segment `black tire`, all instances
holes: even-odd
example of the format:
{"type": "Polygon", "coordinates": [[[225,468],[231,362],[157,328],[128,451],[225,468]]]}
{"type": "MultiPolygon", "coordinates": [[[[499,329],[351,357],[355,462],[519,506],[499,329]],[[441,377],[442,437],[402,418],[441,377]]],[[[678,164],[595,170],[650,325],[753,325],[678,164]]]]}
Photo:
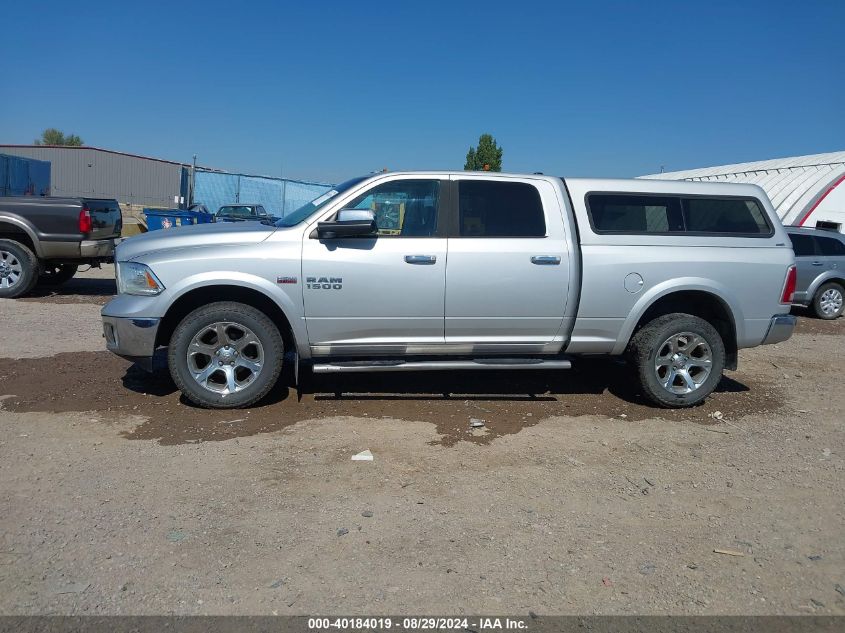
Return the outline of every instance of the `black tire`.
{"type": "Polygon", "coordinates": [[[52,264],[48,262],[43,265],[38,281],[39,284],[56,286],[65,283],[74,277],[78,269],[78,265],[72,264],[52,264]]]}
{"type": "Polygon", "coordinates": [[[814,314],[820,319],[829,320],[833,320],[840,317],[845,309],[845,289],[839,284],[835,282],[829,282],[824,284],[818,289],[813,298],[812,306],[814,314]]]}
{"type": "Polygon", "coordinates": [[[37,282],[39,269],[38,261],[34,253],[25,245],[15,241],[6,239],[0,239],[0,298],[16,298],[29,292],[37,282]]]}
{"type": "Polygon", "coordinates": [[[643,395],[656,405],[667,408],[684,408],[698,404],[711,394],[721,379],[725,364],[725,349],[721,336],[709,322],[690,314],[674,313],[661,316],[650,322],[637,332],[629,345],[629,356],[634,363],[643,395]],[[710,361],[708,374],[702,366],[708,356],[710,361]],[[690,391],[689,382],[684,377],[684,370],[694,385],[690,391]],[[658,366],[658,355],[666,362],[658,366]],[[703,344],[695,342],[692,336],[698,337],[703,344]],[[675,336],[675,346],[673,349],[671,341],[675,336]],[[663,381],[672,383],[665,387],[663,381]]]}
{"type": "Polygon", "coordinates": [[[277,382],[283,365],[284,353],[283,339],[277,327],[267,315],[253,307],[235,302],[217,302],[198,308],[186,316],[173,331],[168,352],[168,364],[172,378],[185,397],[201,407],[224,409],[247,407],[262,399],[277,382]],[[254,335],[257,344],[239,350],[242,339],[233,338],[240,330],[244,337],[254,335]],[[250,380],[250,370],[234,365],[244,360],[261,367],[250,380]],[[229,371],[238,379],[243,378],[243,386],[233,381],[236,391],[229,390],[229,371]],[[209,373],[204,380],[206,387],[195,378],[192,368],[201,376],[207,369],[209,373]],[[194,347],[189,361],[189,348],[196,336],[202,348],[194,347]],[[223,325],[223,341],[213,327],[216,323],[223,325]],[[200,366],[207,356],[210,364],[200,366]],[[246,372],[239,378],[238,371],[246,372]],[[209,351],[206,355],[197,349],[209,351]],[[217,362],[219,369],[213,368],[217,362]]]}

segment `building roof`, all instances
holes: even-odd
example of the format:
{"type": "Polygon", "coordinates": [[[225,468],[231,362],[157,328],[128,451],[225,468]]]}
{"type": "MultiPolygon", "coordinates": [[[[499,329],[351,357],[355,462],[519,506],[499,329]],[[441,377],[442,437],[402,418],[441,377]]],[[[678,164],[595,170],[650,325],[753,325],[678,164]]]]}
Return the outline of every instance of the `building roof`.
{"type": "Polygon", "coordinates": [[[832,188],[840,182],[845,174],[845,151],[767,160],[647,175],[640,178],[665,180],[716,181],[748,183],[759,185],[767,194],[784,224],[801,223],[832,188]]]}
{"type": "Polygon", "coordinates": [[[91,146],[43,145],[32,145],[20,144],[16,145],[10,144],[0,144],[0,148],[27,148],[50,149],[75,150],[91,150],[130,157],[176,165],[191,165],[187,163],[162,159],[124,152],[112,150],[91,146]]]}
{"type": "MultiPolygon", "coordinates": [[[[89,150],[133,158],[186,167],[190,167],[192,163],[174,161],[125,152],[90,146],[43,145],[21,144],[0,144],[0,150],[7,148],[13,149],[64,150],[89,150]]],[[[316,181],[251,174],[240,172],[234,172],[218,168],[196,165],[197,171],[213,172],[223,174],[272,179],[311,185],[331,186],[330,184],[316,181]]]]}

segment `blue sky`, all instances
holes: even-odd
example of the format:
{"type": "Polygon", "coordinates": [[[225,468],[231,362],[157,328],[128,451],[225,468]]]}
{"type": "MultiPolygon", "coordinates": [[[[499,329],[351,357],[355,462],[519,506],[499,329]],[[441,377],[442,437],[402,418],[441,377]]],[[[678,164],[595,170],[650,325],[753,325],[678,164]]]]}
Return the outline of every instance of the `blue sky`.
{"type": "Polygon", "coordinates": [[[467,149],[484,132],[492,133],[504,148],[504,169],[565,175],[631,176],[668,170],[845,149],[845,3],[840,0],[793,2],[497,2],[215,2],[31,2],[5,2],[0,50],[0,143],[30,143],[47,126],[78,134],[90,145],[183,161],[198,153],[200,164],[244,172],[333,181],[377,169],[462,168],[467,149]]]}

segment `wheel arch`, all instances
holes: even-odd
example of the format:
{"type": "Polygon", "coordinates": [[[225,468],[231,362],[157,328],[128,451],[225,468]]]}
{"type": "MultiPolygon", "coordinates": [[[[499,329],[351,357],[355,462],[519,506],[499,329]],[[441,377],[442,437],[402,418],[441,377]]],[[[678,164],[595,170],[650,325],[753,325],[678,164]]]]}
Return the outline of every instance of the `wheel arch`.
{"type": "Polygon", "coordinates": [[[637,305],[627,321],[614,353],[622,353],[627,347],[630,341],[637,332],[648,323],[661,316],[673,313],[684,313],[693,315],[703,319],[712,325],[719,333],[724,343],[726,355],[725,368],[735,370],[738,362],[738,341],[737,324],[741,318],[736,307],[713,289],[708,287],[686,287],[666,290],[637,305]]]}
{"type": "Polygon", "coordinates": [[[839,285],[845,290],[845,276],[843,276],[842,271],[837,270],[835,271],[827,271],[819,275],[810,285],[807,292],[807,304],[812,305],[818,290],[825,284],[831,282],[837,283],[839,285]]]}
{"type": "Polygon", "coordinates": [[[18,218],[6,215],[0,215],[0,239],[8,239],[19,242],[24,245],[32,251],[40,258],[42,254],[40,242],[35,232],[25,222],[18,218]]]}
{"type": "Polygon", "coordinates": [[[156,347],[168,345],[173,332],[184,317],[194,310],[207,304],[223,301],[232,301],[251,306],[263,312],[279,327],[286,349],[298,349],[296,336],[290,319],[278,302],[265,293],[257,289],[231,283],[216,283],[192,288],[179,296],[168,308],[165,314],[161,319],[156,336],[156,347]]]}

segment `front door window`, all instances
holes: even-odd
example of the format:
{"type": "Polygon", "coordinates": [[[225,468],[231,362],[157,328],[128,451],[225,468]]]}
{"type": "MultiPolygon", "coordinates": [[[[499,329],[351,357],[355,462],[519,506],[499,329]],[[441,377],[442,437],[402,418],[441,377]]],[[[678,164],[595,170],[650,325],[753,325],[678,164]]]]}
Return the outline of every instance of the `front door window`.
{"type": "Polygon", "coordinates": [[[375,213],[379,236],[422,237],[433,237],[436,231],[438,206],[439,180],[399,180],[379,185],[362,194],[344,207],[348,209],[370,210],[375,213]]]}

